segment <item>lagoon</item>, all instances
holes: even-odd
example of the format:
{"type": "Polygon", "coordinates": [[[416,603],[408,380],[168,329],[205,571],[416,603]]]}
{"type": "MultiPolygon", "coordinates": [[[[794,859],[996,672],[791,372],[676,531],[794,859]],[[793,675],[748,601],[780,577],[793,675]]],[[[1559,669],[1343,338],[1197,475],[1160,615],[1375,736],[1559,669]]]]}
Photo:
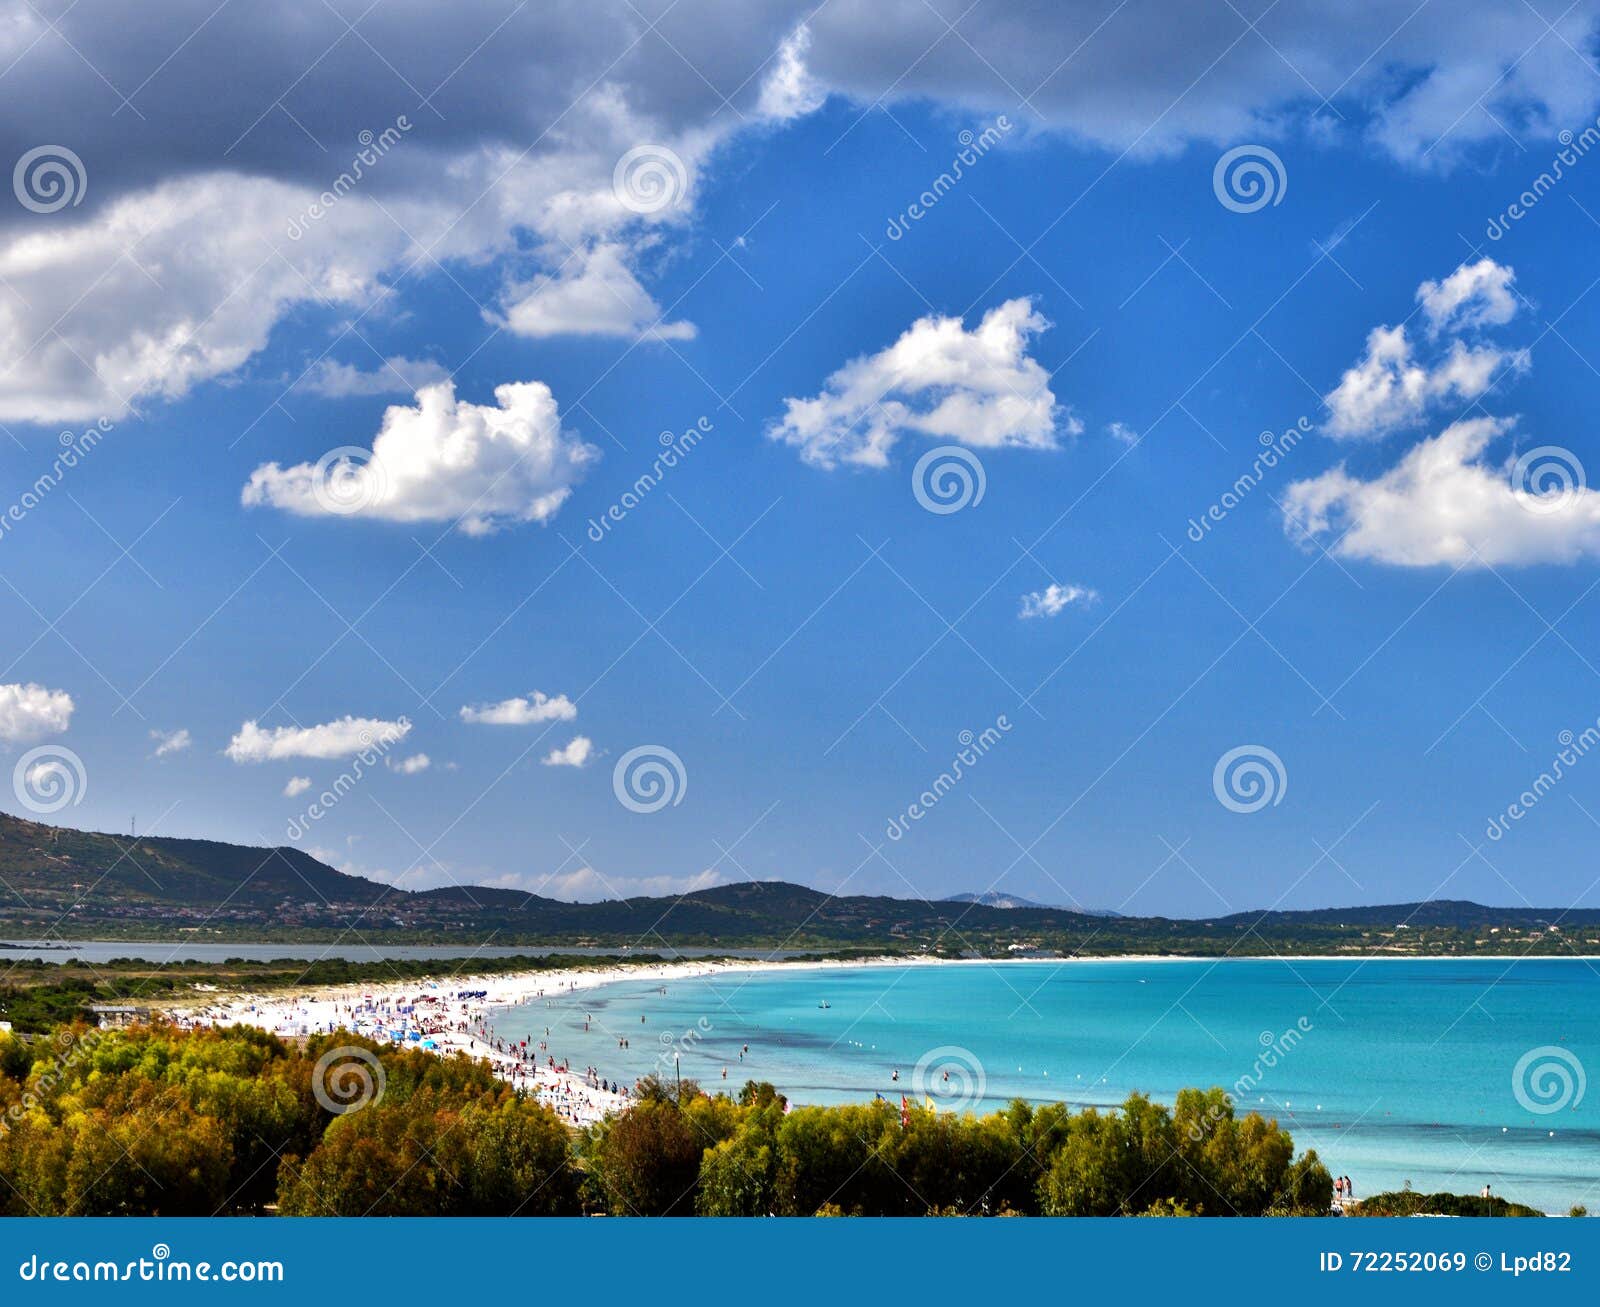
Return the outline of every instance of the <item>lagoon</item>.
{"type": "Polygon", "coordinates": [[[649,1072],[696,1079],[711,1090],[763,1078],[802,1104],[926,1095],[955,1107],[993,1111],[1013,1098],[1111,1106],[1136,1089],[1169,1103],[1180,1087],[1223,1085],[1247,1108],[1279,1118],[1302,1148],[1315,1147],[1333,1172],[1352,1176],[1357,1197],[1395,1187],[1478,1193],[1486,1182],[1501,1196],[1560,1213],[1577,1203],[1600,1209],[1600,1104],[1587,1096],[1587,1071],[1600,1068],[1600,971],[1586,959],[1140,960],[795,968],[669,980],[631,979],[496,1014],[497,1032],[512,1039],[552,1026],[553,1046],[625,1083],[649,1072]]]}

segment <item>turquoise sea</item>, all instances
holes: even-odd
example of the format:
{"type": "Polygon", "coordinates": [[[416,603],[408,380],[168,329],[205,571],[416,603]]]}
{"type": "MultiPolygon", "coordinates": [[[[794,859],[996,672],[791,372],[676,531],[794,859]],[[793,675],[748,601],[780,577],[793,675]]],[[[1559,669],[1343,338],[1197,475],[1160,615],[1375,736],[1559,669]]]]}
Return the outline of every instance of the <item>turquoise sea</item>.
{"type": "Polygon", "coordinates": [[[1600,1105],[1586,1093],[1588,1069],[1600,1070],[1600,963],[1566,960],[1294,960],[1090,961],[800,969],[666,980],[635,979],[497,1013],[495,1027],[507,1038],[548,1038],[551,1052],[625,1083],[649,1072],[693,1078],[713,1089],[765,1078],[798,1103],[826,1103],[925,1094],[950,1106],[992,1110],[1015,1098],[1115,1105],[1134,1089],[1169,1102],[1180,1087],[1221,1085],[1292,1130],[1298,1147],[1315,1147],[1334,1173],[1352,1177],[1357,1198],[1410,1182],[1418,1191],[1493,1192],[1554,1212],[1582,1202],[1600,1214],[1600,1105]]]}

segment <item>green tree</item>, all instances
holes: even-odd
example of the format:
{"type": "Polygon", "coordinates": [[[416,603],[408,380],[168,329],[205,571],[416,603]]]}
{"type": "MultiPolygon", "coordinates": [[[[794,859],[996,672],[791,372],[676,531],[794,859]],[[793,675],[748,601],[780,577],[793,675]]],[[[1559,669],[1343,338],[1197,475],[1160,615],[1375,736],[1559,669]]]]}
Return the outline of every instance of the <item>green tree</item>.
{"type": "Polygon", "coordinates": [[[690,1215],[694,1212],[697,1186],[705,1140],[679,1104],[668,1097],[650,1096],[591,1130],[588,1157],[591,1173],[612,1215],[690,1215]]]}

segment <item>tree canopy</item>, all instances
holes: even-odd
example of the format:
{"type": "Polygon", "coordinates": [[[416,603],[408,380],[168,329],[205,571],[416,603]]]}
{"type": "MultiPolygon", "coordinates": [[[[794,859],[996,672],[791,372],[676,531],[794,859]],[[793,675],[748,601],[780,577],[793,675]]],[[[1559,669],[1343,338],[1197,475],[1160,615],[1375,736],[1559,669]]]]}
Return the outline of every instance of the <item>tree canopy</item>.
{"type": "Polygon", "coordinates": [[[1171,1109],[1136,1093],[1115,1111],[1017,1103],[980,1117],[888,1102],[792,1108],[770,1084],[749,1082],[736,1095],[705,1093],[693,1082],[640,1081],[630,1109],[578,1132],[531,1096],[498,1081],[484,1063],[374,1043],[344,1031],[292,1043],[249,1027],[187,1031],[159,1024],[110,1032],[69,1026],[30,1041],[0,1033],[0,1215],[199,1215],[277,1212],[288,1215],[938,1215],[1242,1215],[1326,1213],[1333,1193],[1328,1171],[1311,1151],[1296,1158],[1290,1134],[1256,1112],[1240,1117],[1222,1089],[1182,1091],[1171,1109]],[[347,1110],[317,1081],[340,1058],[366,1078],[358,1110],[347,1110]]]}

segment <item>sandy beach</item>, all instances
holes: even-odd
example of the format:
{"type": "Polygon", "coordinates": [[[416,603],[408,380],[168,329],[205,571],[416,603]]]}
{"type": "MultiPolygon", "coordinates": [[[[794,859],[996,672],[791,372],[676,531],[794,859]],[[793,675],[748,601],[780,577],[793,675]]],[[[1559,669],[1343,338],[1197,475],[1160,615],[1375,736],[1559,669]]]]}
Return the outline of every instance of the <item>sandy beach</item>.
{"type": "Polygon", "coordinates": [[[865,962],[693,961],[541,971],[487,976],[467,974],[393,982],[369,982],[296,991],[206,993],[204,1001],[169,1005],[164,1010],[178,1024],[189,1027],[251,1024],[288,1039],[344,1029],[381,1041],[390,1040],[444,1056],[459,1052],[487,1061],[502,1080],[537,1096],[573,1125],[586,1125],[628,1106],[633,1086],[616,1084],[549,1041],[508,1041],[496,1035],[494,1013],[508,1007],[541,1003],[571,1009],[581,992],[626,979],[666,985],[674,980],[720,973],[869,966],[907,966],[942,961],[934,958],[892,958],[865,962]]]}
{"type": "MultiPolygon", "coordinates": [[[[572,1125],[586,1125],[628,1106],[634,1085],[618,1083],[587,1060],[598,1057],[594,1041],[572,1040],[570,1018],[581,1009],[582,993],[622,980],[664,986],[678,980],[730,973],[878,968],[988,966],[1000,960],[913,956],[827,961],[692,960],[641,964],[600,964],[580,969],[555,969],[492,975],[465,974],[390,982],[373,981],[292,991],[204,991],[190,1001],[169,1003],[163,1009],[178,1024],[188,1026],[253,1025],[288,1039],[344,1029],[381,1041],[391,1041],[446,1056],[459,1052],[488,1062],[499,1077],[515,1087],[535,1094],[572,1125]],[[544,1031],[550,1038],[507,1039],[496,1032],[495,1016],[504,1009],[539,1005],[562,1009],[569,1021],[565,1047],[554,1020],[544,1031]]],[[[1005,963],[1060,967],[1093,963],[1233,962],[1250,959],[1131,956],[1076,959],[1036,957],[1006,959],[1005,963]]],[[[1365,959],[1329,958],[1325,960],[1386,962],[1403,960],[1382,955],[1365,959]]],[[[670,1063],[663,1061],[661,1074],[670,1072],[670,1063]]]]}

